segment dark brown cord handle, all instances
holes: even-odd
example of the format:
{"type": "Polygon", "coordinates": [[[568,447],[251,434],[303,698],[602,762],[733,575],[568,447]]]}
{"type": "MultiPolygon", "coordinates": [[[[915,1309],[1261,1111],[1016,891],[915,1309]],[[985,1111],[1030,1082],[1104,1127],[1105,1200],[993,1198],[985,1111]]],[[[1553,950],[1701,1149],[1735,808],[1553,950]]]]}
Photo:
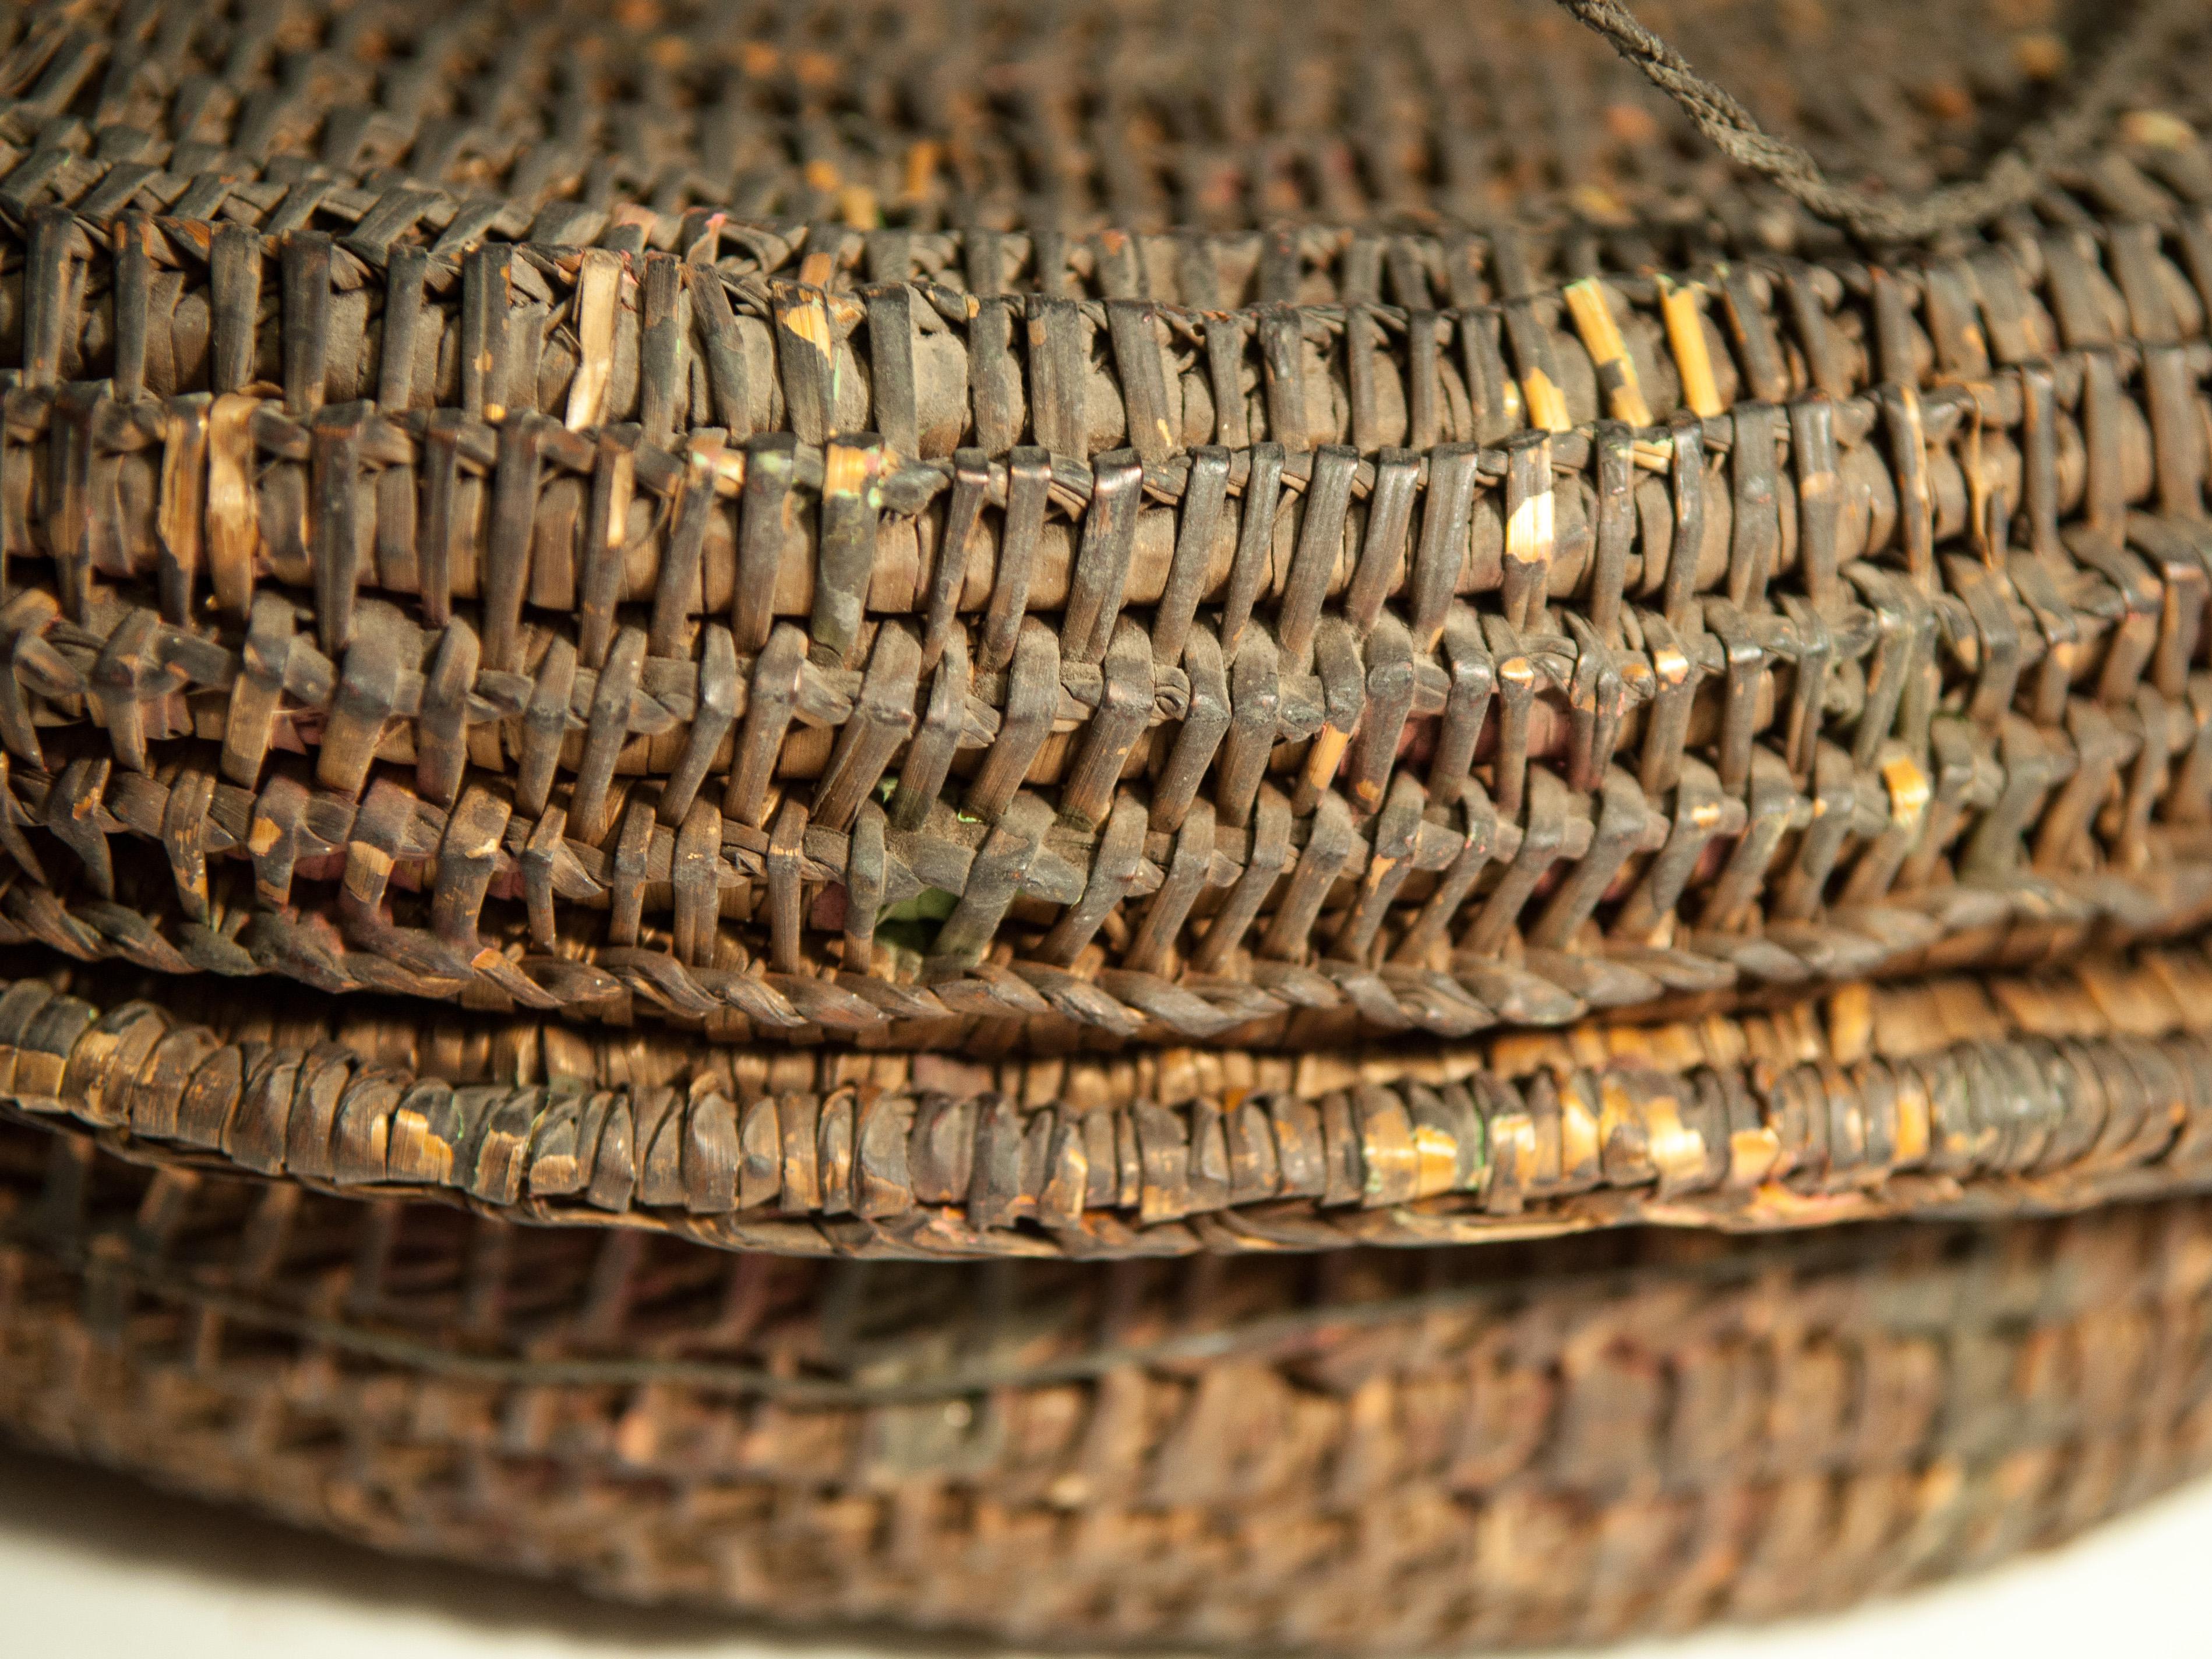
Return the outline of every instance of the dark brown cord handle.
{"type": "Polygon", "coordinates": [[[1624,0],[1558,0],[1582,22],[1602,36],[1686,112],[1698,127],[1731,160],[1770,179],[1818,217],[1838,224],[1873,241],[1916,241],[1985,221],[2030,199],[2054,167],[2084,147],[2148,58],[2185,25],[2206,17],[2203,0],[2142,0],[2069,102],[2020,135],[1976,178],[1904,199],[1833,182],[1801,145],[1767,133],[1735,97],[1698,74],[1677,50],[1637,20],[1624,0]]]}

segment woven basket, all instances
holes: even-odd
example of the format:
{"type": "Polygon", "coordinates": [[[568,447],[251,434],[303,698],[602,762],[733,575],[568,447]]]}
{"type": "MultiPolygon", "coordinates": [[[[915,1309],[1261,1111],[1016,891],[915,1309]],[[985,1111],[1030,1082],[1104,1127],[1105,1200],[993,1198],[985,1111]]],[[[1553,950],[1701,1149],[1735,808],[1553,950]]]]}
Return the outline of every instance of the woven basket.
{"type": "Polygon", "coordinates": [[[2110,1206],[2075,1219],[1957,1228],[1888,1224],[1749,1242],[1639,1231],[1532,1245],[1086,1264],[819,1263],[714,1250],[641,1232],[512,1228],[399,1199],[365,1202],[104,1153],[80,1136],[0,1129],[0,1411],[35,1442],[410,1553],[518,1568],[622,1596],[712,1602],[780,1619],[978,1629],[1024,1642],[1398,1650],[1591,1640],[1817,1608],[2057,1540],[2212,1463],[2212,1202],[2110,1206]]]}
{"type": "Polygon", "coordinates": [[[391,1544],[804,1618],[886,1618],[1064,1638],[1387,1647],[1589,1637],[1830,1601],[2049,1537],[2193,1468],[2212,1122],[2212,325],[2211,15],[2179,0],[2079,20],[2038,8],[1708,0],[1504,6],[777,5],[43,0],[0,13],[0,1414],[28,1433],[391,1544]],[[1532,1241],[1629,1223],[1783,1238],[1532,1241]]]}

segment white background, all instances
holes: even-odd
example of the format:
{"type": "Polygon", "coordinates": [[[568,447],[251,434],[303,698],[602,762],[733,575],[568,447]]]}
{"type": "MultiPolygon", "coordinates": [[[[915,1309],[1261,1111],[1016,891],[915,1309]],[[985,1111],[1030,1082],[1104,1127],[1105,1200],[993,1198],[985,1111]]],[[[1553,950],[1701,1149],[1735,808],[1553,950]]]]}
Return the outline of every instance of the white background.
{"type": "MultiPolygon", "coordinates": [[[[131,1659],[927,1659],[995,1650],[941,1640],[877,1644],[783,1638],[705,1617],[607,1606],[527,1581],[473,1573],[459,1567],[393,1560],[240,1515],[161,1495],[118,1478],[0,1449],[0,1655],[131,1659]]],[[[2212,1484],[2186,1490],[2056,1553],[2029,1556],[2004,1569],[1832,1620],[1609,1650],[1613,1659],[2105,1659],[2212,1654],[2212,1484]]]]}

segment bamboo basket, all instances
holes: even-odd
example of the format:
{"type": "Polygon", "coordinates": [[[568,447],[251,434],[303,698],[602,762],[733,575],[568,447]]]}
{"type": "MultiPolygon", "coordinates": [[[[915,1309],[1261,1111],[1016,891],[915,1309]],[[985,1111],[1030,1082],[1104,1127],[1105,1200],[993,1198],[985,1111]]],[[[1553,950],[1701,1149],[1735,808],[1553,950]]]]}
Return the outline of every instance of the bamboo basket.
{"type": "Polygon", "coordinates": [[[1029,1639],[1401,1648],[1592,1638],[1833,1601],[2054,1537],[2197,1466],[2202,1190],[2212,1183],[2211,191],[2203,8],[1654,5],[1412,6],[424,4],[419,0],[37,0],[0,15],[0,1416],[24,1433],[372,1540],[781,1616],[982,1627],[1029,1639]]]}
{"type": "Polygon", "coordinates": [[[125,1160],[78,1133],[0,1129],[0,1410],[33,1441],[406,1553],[540,1573],[614,1595],[714,1604],[788,1621],[978,1631],[1024,1644],[1394,1650],[1594,1641],[1820,1608],[2056,1541],[2212,1462],[2212,1209],[2202,1198],[2104,1207],[2071,1219],[1948,1226],[1889,1223],[1743,1241],[1649,1231],[1528,1244],[1110,1262],[834,1263],[714,1249],[638,1231],[516,1228],[401,1198],[362,1202],[283,1183],[125,1160]]]}

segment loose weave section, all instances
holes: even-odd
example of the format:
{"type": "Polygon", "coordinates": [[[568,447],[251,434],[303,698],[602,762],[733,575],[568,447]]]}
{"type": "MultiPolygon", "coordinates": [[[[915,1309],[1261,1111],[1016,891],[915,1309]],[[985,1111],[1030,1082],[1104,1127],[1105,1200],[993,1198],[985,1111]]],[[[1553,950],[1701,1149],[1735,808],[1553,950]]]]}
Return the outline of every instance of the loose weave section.
{"type": "Polygon", "coordinates": [[[660,1229],[726,1248],[866,1256],[1152,1255],[1484,1241],[1643,1222],[1738,1230],[1808,1227],[1890,1214],[1983,1214],[2067,1208],[2212,1184],[2212,962],[2193,950],[2039,975],[1858,985],[1769,1014],[1603,1027],[1433,1048],[1329,1048],[1298,1055],[1148,1048],[1116,1060],[1010,1059],[994,1066],[932,1054],[779,1052],[477,1019],[425,1024],[404,1006],[357,1010],[312,999],[296,1010],[242,1016],[217,996],[126,1000],[111,979],[67,991],[27,978],[0,993],[0,1092],[37,1121],[94,1127],[125,1154],[170,1168],[246,1171],[356,1194],[430,1194],[518,1221],[660,1229]]]}
{"type": "Polygon", "coordinates": [[[423,1204],[354,1204],[287,1187],[124,1166],[78,1137],[0,1130],[0,1415],[39,1442],[409,1553],[525,1570],[622,1596],[708,1601],[782,1617],[987,1629],[1008,1640],[1432,1650],[1643,1636],[1717,1617],[1770,1617],[1980,1565],[2069,1534],[2206,1466],[2210,1219],[2201,1200],[2003,1227],[1872,1229],[1698,1249],[1650,1234],[1523,1247],[1089,1266],[823,1264],[719,1253],[641,1234],[514,1230],[423,1204]]]}
{"type": "MultiPolygon", "coordinates": [[[[318,166],[244,181],[198,136],[218,106],[118,54],[92,113],[148,141],[80,143],[99,42],[42,18],[0,73],[32,148],[0,183],[24,246],[11,313],[21,349],[0,441],[9,651],[9,931],[86,957],[626,1016],[638,1003],[727,1036],[1048,1015],[1112,1036],[1210,1036],[1347,1000],[1371,1024],[1452,1035],[1731,983],[1869,971],[2016,919],[2185,926],[2203,906],[2201,632],[2204,224],[2182,143],[2132,200],[2160,217],[2094,240],[2065,222],[1944,264],[1887,269],[1734,262],[1686,282],[1606,269],[1548,288],[1518,240],[1285,230],[1261,239],[1040,234],[764,225],[665,205],[583,219],[512,218],[560,173],[538,152],[489,216],[408,182],[364,193],[363,157],[421,129],[372,114],[328,129],[318,166]],[[30,827],[69,848],[50,886],[30,827]]],[[[252,108],[235,147],[264,164],[293,142],[283,99],[252,108]]],[[[216,12],[161,14],[172,58],[223,39],[216,12]]],[[[485,139],[454,127],[410,161],[417,180],[485,139]]],[[[331,39],[331,60],[376,50],[381,12],[331,39]]],[[[274,37],[232,36],[225,74],[248,76],[274,37]]],[[[461,18],[421,57],[471,51],[461,18]]]]}
{"type": "Polygon", "coordinates": [[[1726,985],[1870,972],[2017,921],[2186,927],[2204,912],[2212,781],[2212,684],[2199,667],[2206,590],[2203,293],[2212,221],[2071,233],[1900,270],[1729,264],[1700,284],[1605,278],[1391,329],[1350,306],[1196,314],[1149,302],[986,301],[896,283],[848,302],[815,286],[732,285],[711,228],[690,256],[480,247],[454,264],[447,312],[420,251],[389,262],[383,314],[417,342],[342,372],[333,307],[362,262],[316,232],[206,240],[212,391],[155,397],[150,275],[190,226],[125,215],[113,253],[58,208],[35,207],[25,264],[27,364],[9,393],[0,474],[10,554],[0,726],[9,755],[10,930],[80,956],[619,1014],[639,1003],[731,1034],[1051,1012],[1112,1035],[1218,1036],[1260,1017],[1351,1001],[1378,1024],[1448,1035],[1726,985]],[[501,349],[570,321],[585,356],[520,374],[567,418],[531,410],[501,349]],[[1232,429],[1164,420],[1166,386],[1251,386],[1232,429]],[[738,384],[779,387],[757,432],[691,427],[738,384]],[[117,321],[113,365],[60,362],[103,308],[117,321]],[[954,367],[939,438],[920,439],[926,361],[954,367]],[[833,388],[898,401],[831,414],[833,388]],[[470,364],[448,393],[422,363],[470,364]],[[848,417],[906,435],[840,437],[848,417]]]}
{"type": "MultiPolygon", "coordinates": [[[[2212,687],[2204,657],[2212,167],[2182,115],[2124,120],[2113,150],[1976,241],[1883,254],[1689,216],[1655,183],[1645,215],[1528,213],[1473,234],[1409,219],[1168,233],[1006,214],[999,185],[884,208],[819,153],[797,172],[844,220],[745,217],[797,198],[705,199],[684,113],[657,150],[637,102],[692,110],[712,37],[745,109],[804,59],[750,58],[744,19],[693,19],[641,56],[579,16],[574,75],[523,72],[551,36],[526,30],[512,102],[471,83],[491,126],[441,113],[428,91],[487,49],[475,13],[434,28],[392,69],[398,7],[254,20],[157,5],[89,33],[62,11],[27,14],[1,74],[0,215],[21,254],[0,276],[0,642],[1,938],[151,966],[690,1026],[715,1038],[927,1044],[1290,1040],[1344,1025],[1451,1037],[1685,996],[1897,972],[2191,928],[2212,911],[2212,687]],[[536,149],[516,126],[541,91],[562,113],[536,149]],[[637,146],[676,167],[634,198],[637,146]],[[655,58],[676,81],[632,94],[655,58]]],[[[1022,23],[991,13],[977,61],[1021,62],[1022,23]]]]}

